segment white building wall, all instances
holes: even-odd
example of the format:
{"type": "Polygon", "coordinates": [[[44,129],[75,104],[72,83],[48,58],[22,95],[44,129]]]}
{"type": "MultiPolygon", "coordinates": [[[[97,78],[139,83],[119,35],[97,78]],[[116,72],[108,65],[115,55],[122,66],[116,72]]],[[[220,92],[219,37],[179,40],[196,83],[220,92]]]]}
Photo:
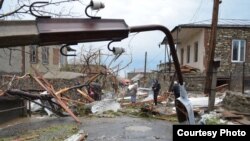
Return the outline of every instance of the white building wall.
{"type": "MultiPolygon", "coordinates": [[[[32,68],[32,67],[39,71],[39,72],[44,73],[48,72],[49,71],[59,71],[60,69],[60,57],[57,59],[59,59],[58,64],[53,64],[53,48],[61,48],[58,46],[48,46],[49,50],[49,62],[48,64],[44,64],[42,61],[42,47],[38,47],[38,58],[37,63],[30,63],[30,58],[29,54],[27,55],[26,56],[26,73],[32,73],[34,72],[32,68]]],[[[26,48],[28,52],[30,52],[30,48],[28,47],[26,48]]]]}
{"type": "MultiPolygon", "coordinates": [[[[22,47],[14,47],[10,48],[0,48],[0,73],[22,73],[22,64],[23,66],[22,57],[22,47]],[[11,51],[9,50],[12,49],[11,51]]],[[[58,59],[58,64],[54,64],[53,61],[54,58],[52,57],[54,56],[53,52],[53,48],[61,49],[60,48],[60,46],[49,46],[49,64],[43,64],[42,61],[42,47],[38,47],[38,59],[37,63],[31,63],[30,60],[30,46],[25,46],[25,73],[34,73],[32,67],[42,73],[45,73],[49,71],[59,71],[61,66],[66,65],[64,64],[60,64],[60,52],[59,54],[58,59]]],[[[63,57],[63,63],[67,63],[67,57],[63,57]]]]}
{"type": "Polygon", "coordinates": [[[0,51],[0,72],[5,73],[21,73],[22,71],[21,67],[22,63],[21,48],[22,47],[14,47],[12,48],[1,48],[0,51]],[[11,49],[13,50],[10,50],[11,49]]]}
{"type": "Polygon", "coordinates": [[[177,52],[180,63],[181,61],[181,51],[182,47],[184,49],[183,64],[184,65],[188,65],[199,69],[203,72],[205,68],[204,69],[204,64],[203,62],[205,53],[204,42],[204,30],[203,30],[192,36],[186,40],[185,41],[181,41],[181,45],[180,43],[177,47],[177,52]],[[196,62],[194,62],[194,58],[195,52],[194,50],[195,42],[198,42],[198,61],[196,62]],[[190,61],[191,62],[187,63],[187,48],[188,44],[190,47],[190,61]]]}

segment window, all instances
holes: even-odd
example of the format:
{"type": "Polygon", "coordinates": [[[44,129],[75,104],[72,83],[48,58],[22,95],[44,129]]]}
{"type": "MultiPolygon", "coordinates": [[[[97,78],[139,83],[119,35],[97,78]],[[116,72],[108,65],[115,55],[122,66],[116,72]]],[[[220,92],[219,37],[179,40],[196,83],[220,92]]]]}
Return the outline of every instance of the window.
{"type": "Polygon", "coordinates": [[[198,60],[198,42],[195,42],[194,47],[194,62],[197,62],[198,60]]]}
{"type": "Polygon", "coordinates": [[[190,46],[188,44],[187,49],[187,63],[191,62],[190,61],[190,46]]]}
{"type": "Polygon", "coordinates": [[[245,40],[241,40],[235,39],[237,40],[233,40],[232,43],[232,62],[244,62],[245,60],[245,54],[246,42],[245,40]]]}
{"type": "Polygon", "coordinates": [[[48,64],[49,62],[49,48],[47,47],[42,47],[42,63],[44,64],[48,64]]]}
{"type": "Polygon", "coordinates": [[[31,46],[30,47],[30,62],[33,63],[37,63],[38,58],[37,51],[37,46],[33,45],[31,46]]]}
{"type": "Polygon", "coordinates": [[[185,49],[181,48],[181,63],[180,61],[181,65],[183,65],[184,59],[184,50],[185,49]]]}
{"type": "Polygon", "coordinates": [[[53,48],[53,65],[58,65],[59,63],[60,49],[56,48],[53,48]]]}

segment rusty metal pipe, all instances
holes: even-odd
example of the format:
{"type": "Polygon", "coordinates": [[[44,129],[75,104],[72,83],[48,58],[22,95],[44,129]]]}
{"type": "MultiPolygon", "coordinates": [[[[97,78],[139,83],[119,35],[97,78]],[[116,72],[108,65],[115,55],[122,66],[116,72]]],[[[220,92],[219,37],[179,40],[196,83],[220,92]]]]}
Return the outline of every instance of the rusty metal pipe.
{"type": "Polygon", "coordinates": [[[169,30],[169,29],[164,26],[160,25],[144,25],[142,26],[133,26],[129,28],[130,33],[137,32],[141,32],[150,31],[159,30],[165,33],[166,36],[168,40],[168,42],[173,59],[175,67],[175,68],[180,85],[183,85],[183,77],[181,71],[179,62],[175,47],[173,38],[170,31],[169,30]]]}

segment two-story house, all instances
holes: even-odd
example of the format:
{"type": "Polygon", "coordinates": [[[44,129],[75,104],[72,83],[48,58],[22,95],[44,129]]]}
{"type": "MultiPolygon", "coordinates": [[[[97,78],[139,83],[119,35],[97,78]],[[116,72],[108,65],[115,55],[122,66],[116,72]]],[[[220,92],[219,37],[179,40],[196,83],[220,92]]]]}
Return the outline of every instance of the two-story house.
{"type": "MultiPolygon", "coordinates": [[[[249,75],[250,61],[250,25],[237,25],[219,24],[217,28],[217,33],[215,53],[215,58],[221,58],[220,66],[218,69],[217,81],[217,85],[225,84],[229,84],[229,89],[240,91],[249,87],[248,82],[250,74],[249,75]]],[[[204,83],[207,66],[207,58],[209,47],[209,40],[211,25],[207,24],[183,24],[175,27],[171,32],[173,37],[175,41],[177,53],[179,60],[181,65],[188,65],[199,69],[201,73],[196,75],[198,77],[192,76],[192,78],[185,74],[183,78],[186,78],[187,84],[191,84],[194,88],[198,84],[200,88],[204,88],[204,83]]]]}

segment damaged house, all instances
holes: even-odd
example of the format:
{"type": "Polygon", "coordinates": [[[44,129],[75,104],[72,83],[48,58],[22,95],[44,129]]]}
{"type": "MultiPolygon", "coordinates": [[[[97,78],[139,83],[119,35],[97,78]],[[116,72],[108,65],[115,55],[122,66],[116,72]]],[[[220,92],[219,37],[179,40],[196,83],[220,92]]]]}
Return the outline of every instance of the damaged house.
{"type": "MultiPolygon", "coordinates": [[[[250,25],[236,25],[238,24],[231,25],[223,24],[219,24],[217,28],[217,33],[215,53],[215,58],[220,58],[220,66],[217,73],[217,86],[221,85],[226,84],[230,90],[239,91],[246,90],[250,88],[250,76],[249,72],[250,64],[250,25]]],[[[184,73],[184,79],[188,90],[203,90],[205,82],[205,76],[207,68],[207,58],[209,46],[209,38],[211,29],[211,25],[207,24],[182,24],[184,25],[179,25],[174,28],[171,33],[174,38],[176,46],[178,56],[181,66],[185,66],[185,65],[196,68],[200,70],[199,72],[191,73],[184,73]]]]}
{"type": "MultiPolygon", "coordinates": [[[[1,63],[0,72],[0,76],[1,86],[5,86],[5,84],[10,82],[14,74],[18,76],[23,75],[27,73],[34,73],[32,67],[39,70],[43,74],[49,71],[59,71],[62,66],[66,65],[67,61],[67,57],[60,54],[60,46],[46,46],[42,47],[34,46],[27,46],[26,47],[0,48],[0,65],[1,63]]],[[[3,97],[0,97],[0,121],[4,121],[12,119],[16,117],[21,116],[26,114],[26,104],[23,100],[17,99],[11,99],[3,97]]],[[[29,79],[27,82],[27,80],[20,82],[17,88],[24,89],[22,90],[29,89],[38,89],[37,87],[33,87],[34,83],[29,79]]]]}

